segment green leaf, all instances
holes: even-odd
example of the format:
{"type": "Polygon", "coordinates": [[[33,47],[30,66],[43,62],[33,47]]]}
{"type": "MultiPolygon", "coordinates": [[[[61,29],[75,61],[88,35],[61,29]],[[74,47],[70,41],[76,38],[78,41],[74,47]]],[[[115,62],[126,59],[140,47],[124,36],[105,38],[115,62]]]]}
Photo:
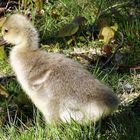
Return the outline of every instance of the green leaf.
{"type": "Polygon", "coordinates": [[[112,26],[110,27],[115,31],[119,30],[118,29],[118,24],[116,23],[112,26]]]}
{"type": "Polygon", "coordinates": [[[80,26],[83,24],[86,19],[85,18],[81,16],[76,16],[78,17],[75,17],[71,23],[67,24],[59,30],[58,37],[72,36],[73,35],[78,31],[80,26]]]}
{"type": "Polygon", "coordinates": [[[6,59],[6,55],[4,50],[4,46],[0,46],[0,60],[2,60],[6,59]]]}
{"type": "Polygon", "coordinates": [[[0,95],[5,96],[6,98],[10,95],[9,94],[6,90],[1,84],[0,86],[0,95]]]}
{"type": "Polygon", "coordinates": [[[58,38],[59,37],[72,36],[73,35],[78,31],[79,27],[80,26],[76,23],[71,23],[69,24],[68,24],[61,28],[58,34],[58,38]]]}

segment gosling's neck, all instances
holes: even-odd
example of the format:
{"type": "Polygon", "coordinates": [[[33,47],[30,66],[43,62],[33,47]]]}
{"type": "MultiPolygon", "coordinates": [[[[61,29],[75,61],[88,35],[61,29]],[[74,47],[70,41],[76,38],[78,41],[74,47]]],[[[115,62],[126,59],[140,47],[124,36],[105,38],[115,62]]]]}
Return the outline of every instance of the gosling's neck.
{"type": "Polygon", "coordinates": [[[28,51],[28,52],[33,50],[33,51],[38,49],[39,44],[38,46],[38,44],[39,40],[37,31],[33,28],[28,28],[30,29],[24,29],[23,32],[22,42],[14,46],[14,50],[18,51],[19,52],[24,52],[28,51]]]}
{"type": "Polygon", "coordinates": [[[32,66],[34,58],[34,51],[35,53],[38,49],[38,36],[37,32],[33,31],[35,32],[24,32],[27,33],[23,35],[21,43],[18,44],[14,46],[11,52],[10,53],[10,61],[11,65],[16,73],[18,73],[18,67],[22,68],[20,69],[27,68],[23,66],[29,65],[29,68],[28,68],[30,71],[30,66],[32,66]]]}

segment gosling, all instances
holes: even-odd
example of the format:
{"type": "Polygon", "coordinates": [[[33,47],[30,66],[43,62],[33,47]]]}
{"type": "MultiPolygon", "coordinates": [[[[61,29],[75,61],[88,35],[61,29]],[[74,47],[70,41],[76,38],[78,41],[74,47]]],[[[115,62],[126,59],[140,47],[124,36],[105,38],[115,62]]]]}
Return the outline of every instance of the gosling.
{"type": "Polygon", "coordinates": [[[77,62],[70,59],[61,54],[55,53],[49,53],[45,51],[38,48],[39,44],[38,32],[26,17],[22,15],[18,14],[13,14],[7,18],[3,25],[2,29],[2,33],[4,40],[11,44],[15,45],[12,49],[10,53],[10,63],[16,75],[18,81],[26,93],[39,110],[44,114],[45,120],[49,123],[61,121],[66,122],[71,122],[72,119],[78,122],[85,122],[90,121],[95,122],[113,112],[117,107],[119,103],[119,100],[116,95],[114,95],[112,90],[92,76],[82,65],[77,62]]]}

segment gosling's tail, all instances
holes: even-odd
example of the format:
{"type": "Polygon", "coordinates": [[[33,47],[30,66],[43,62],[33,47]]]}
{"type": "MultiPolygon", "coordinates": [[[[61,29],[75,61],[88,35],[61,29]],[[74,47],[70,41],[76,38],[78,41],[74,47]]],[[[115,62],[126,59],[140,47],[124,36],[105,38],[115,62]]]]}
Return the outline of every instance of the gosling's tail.
{"type": "Polygon", "coordinates": [[[87,116],[89,116],[88,118],[93,121],[95,122],[104,117],[107,116],[117,109],[118,106],[120,101],[119,101],[118,97],[111,92],[109,93],[108,93],[99,98],[100,99],[94,100],[94,101],[87,104],[85,109],[87,113],[87,116]]]}

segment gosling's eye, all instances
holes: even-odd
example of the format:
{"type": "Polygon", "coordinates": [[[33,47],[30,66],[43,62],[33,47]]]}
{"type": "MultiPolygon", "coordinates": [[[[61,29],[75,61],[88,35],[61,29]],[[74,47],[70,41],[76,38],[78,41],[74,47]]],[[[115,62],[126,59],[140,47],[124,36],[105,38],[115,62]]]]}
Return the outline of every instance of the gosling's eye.
{"type": "Polygon", "coordinates": [[[7,33],[8,33],[8,29],[4,29],[4,32],[7,33]]]}

